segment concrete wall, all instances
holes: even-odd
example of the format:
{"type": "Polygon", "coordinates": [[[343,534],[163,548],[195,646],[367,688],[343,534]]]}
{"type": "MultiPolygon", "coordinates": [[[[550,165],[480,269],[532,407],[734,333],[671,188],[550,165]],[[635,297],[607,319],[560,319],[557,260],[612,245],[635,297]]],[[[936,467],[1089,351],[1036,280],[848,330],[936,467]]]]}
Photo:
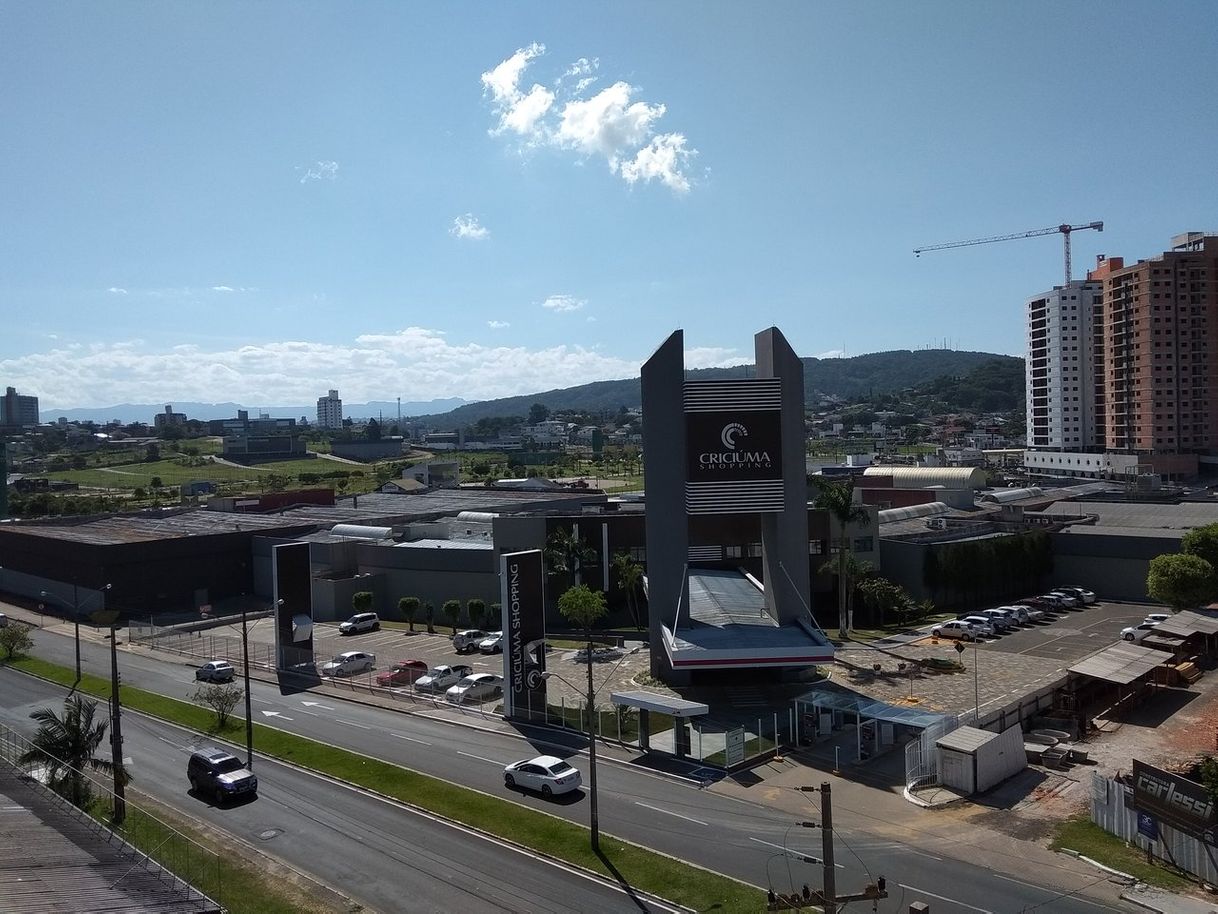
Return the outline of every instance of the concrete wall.
{"type": "Polygon", "coordinates": [[[1051,535],[1054,557],[1054,581],[1076,583],[1094,589],[1100,600],[1112,599],[1142,602],[1151,600],[1146,590],[1146,580],[1150,560],[1159,555],[1179,552],[1182,530],[1173,536],[1148,536],[1094,533],[1072,533],[1064,531],[1051,535]]]}

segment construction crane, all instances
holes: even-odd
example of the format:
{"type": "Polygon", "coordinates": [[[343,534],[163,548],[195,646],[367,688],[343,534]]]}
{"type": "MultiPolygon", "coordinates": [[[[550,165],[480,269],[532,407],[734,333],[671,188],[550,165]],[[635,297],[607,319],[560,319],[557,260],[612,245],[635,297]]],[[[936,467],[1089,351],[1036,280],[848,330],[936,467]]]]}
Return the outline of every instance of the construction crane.
{"type": "Polygon", "coordinates": [[[926,252],[1042,236],[1055,233],[1063,234],[1064,245],[1065,281],[1069,283],[1072,275],[1071,262],[1071,232],[1092,229],[1102,232],[1105,224],[1101,221],[1096,221],[1088,224],[1074,225],[1063,224],[1056,226],[1030,231],[934,245],[914,250],[916,256],[926,252]]]}

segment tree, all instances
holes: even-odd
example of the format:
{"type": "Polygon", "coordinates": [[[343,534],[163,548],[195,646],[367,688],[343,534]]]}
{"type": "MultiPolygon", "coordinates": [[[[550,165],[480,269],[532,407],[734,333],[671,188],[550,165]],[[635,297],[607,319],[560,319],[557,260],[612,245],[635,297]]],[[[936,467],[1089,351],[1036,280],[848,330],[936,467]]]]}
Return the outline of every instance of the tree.
{"type": "Polygon", "coordinates": [[[402,614],[404,619],[409,623],[409,629],[412,634],[414,630],[413,626],[416,616],[419,611],[421,603],[418,597],[409,596],[400,598],[398,602],[398,607],[402,614]]]}
{"type": "Polygon", "coordinates": [[[154,489],[159,489],[163,487],[163,482],[161,476],[153,476],[150,481],[150,487],[154,489]]]}
{"type": "Polygon", "coordinates": [[[539,403],[534,403],[530,408],[528,416],[529,423],[533,425],[546,421],[550,415],[550,409],[543,404],[539,403]]]}
{"type": "Polygon", "coordinates": [[[144,460],[146,462],[156,462],[160,460],[160,454],[159,445],[151,443],[146,446],[144,460]]]}
{"type": "Polygon", "coordinates": [[[434,605],[430,602],[426,602],[423,607],[424,614],[427,625],[428,634],[433,634],[435,633],[433,621],[434,619],[434,605]]]}
{"type": "Polygon", "coordinates": [[[381,431],[380,424],[374,419],[370,419],[365,428],[365,433],[367,440],[375,442],[381,440],[381,431]]]}
{"type": "Polygon", "coordinates": [[[1210,563],[1214,568],[1218,569],[1218,524],[1210,524],[1190,531],[1183,536],[1181,542],[1181,552],[1190,555],[1201,558],[1210,563]]]}
{"type": "Polygon", "coordinates": [[[451,599],[444,602],[442,606],[442,613],[449,622],[455,636],[457,629],[457,625],[460,617],[461,609],[461,604],[459,600],[451,599]]]}
{"type": "Polygon", "coordinates": [[[358,613],[362,613],[371,611],[373,605],[374,597],[373,592],[363,591],[359,591],[352,594],[352,607],[354,612],[358,613]]]}
{"type": "Polygon", "coordinates": [[[1151,559],[1147,580],[1147,590],[1151,597],[1170,606],[1177,611],[1206,605],[1218,596],[1218,578],[1213,565],[1196,555],[1178,554],[1164,554],[1151,559]]]}
{"type": "Polygon", "coordinates": [[[0,646],[5,652],[5,659],[10,659],[16,656],[22,655],[33,646],[33,640],[31,636],[29,627],[21,624],[12,623],[4,628],[0,628],[0,646]]]}
{"type": "Polygon", "coordinates": [[[641,627],[637,600],[637,591],[643,575],[643,569],[641,565],[633,560],[628,552],[622,551],[613,555],[612,566],[618,577],[619,583],[626,595],[627,605],[636,628],[641,627]]]}
{"type": "Polygon", "coordinates": [[[77,693],[65,699],[62,718],[49,707],[31,712],[30,717],[40,723],[29,749],[18,759],[21,764],[41,763],[47,765],[49,786],[78,807],[85,808],[93,794],[84,772],[90,769],[121,779],[125,785],[131,777],[120,767],[117,771],[112,762],[94,756],[106,735],[107,725],[105,721],[95,722],[97,703],[77,693]]]}
{"type": "Polygon", "coordinates": [[[467,600],[467,614],[471,624],[475,628],[482,627],[487,621],[486,617],[487,611],[485,601],[477,598],[467,600]]]}
{"type": "Polygon", "coordinates": [[[580,584],[570,588],[558,599],[558,609],[563,618],[583,632],[588,640],[589,649],[591,649],[591,631],[596,622],[606,615],[608,611],[604,596],[599,590],[592,590],[585,585],[580,584]]]}
{"type": "Polygon", "coordinates": [[[839,638],[845,639],[851,624],[847,608],[847,598],[851,585],[846,555],[852,550],[847,528],[853,523],[866,527],[870,521],[870,515],[863,506],[853,503],[853,489],[851,483],[826,480],[822,477],[810,477],[810,481],[818,489],[814,506],[827,512],[838,527],[838,572],[839,638]]]}
{"type": "Polygon", "coordinates": [[[596,563],[598,555],[596,549],[591,546],[566,527],[558,527],[548,538],[543,554],[549,573],[553,575],[570,575],[571,586],[581,584],[580,572],[583,565],[596,563]]]}
{"type": "Polygon", "coordinates": [[[216,730],[221,732],[225,729],[232,711],[243,696],[243,691],[228,684],[209,683],[196,689],[192,700],[211,709],[216,717],[216,730]]]}

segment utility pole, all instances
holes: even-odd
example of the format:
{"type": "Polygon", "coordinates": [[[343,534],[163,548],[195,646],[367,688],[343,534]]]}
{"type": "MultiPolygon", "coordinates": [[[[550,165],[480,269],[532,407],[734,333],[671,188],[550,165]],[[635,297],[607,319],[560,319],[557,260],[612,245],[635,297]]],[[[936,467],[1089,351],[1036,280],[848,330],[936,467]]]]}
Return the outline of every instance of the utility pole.
{"type": "Polygon", "coordinates": [[[121,725],[120,683],[117,663],[116,634],[118,629],[113,621],[110,626],[111,646],[111,731],[110,738],[112,753],[114,796],[113,821],[117,825],[125,821],[125,788],[126,776],[123,761],[121,725]]]}
{"type": "Polygon", "coordinates": [[[597,719],[595,707],[595,693],[593,675],[593,644],[589,627],[587,645],[587,702],[589,718],[589,755],[591,847],[594,852],[599,853],[599,825],[596,757],[597,719]]]}
{"type": "Polygon", "coordinates": [[[246,726],[246,747],[247,753],[246,768],[252,771],[252,756],[253,736],[250,685],[250,676],[248,646],[247,609],[243,599],[242,608],[242,634],[244,681],[244,694],[246,726]]]}
{"type": "Polygon", "coordinates": [[[821,798],[821,817],[823,868],[823,906],[824,914],[837,914],[837,902],[835,876],[831,797],[831,784],[823,781],[820,788],[821,798]]]}

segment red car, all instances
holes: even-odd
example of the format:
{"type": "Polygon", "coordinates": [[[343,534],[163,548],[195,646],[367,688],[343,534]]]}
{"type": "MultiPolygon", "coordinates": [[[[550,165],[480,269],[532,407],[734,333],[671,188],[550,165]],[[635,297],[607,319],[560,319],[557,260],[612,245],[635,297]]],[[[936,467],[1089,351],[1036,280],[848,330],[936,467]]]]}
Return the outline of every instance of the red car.
{"type": "Polygon", "coordinates": [[[380,686],[393,686],[410,685],[417,679],[427,673],[429,667],[424,661],[416,659],[396,661],[388,671],[378,674],[375,682],[380,686]]]}

